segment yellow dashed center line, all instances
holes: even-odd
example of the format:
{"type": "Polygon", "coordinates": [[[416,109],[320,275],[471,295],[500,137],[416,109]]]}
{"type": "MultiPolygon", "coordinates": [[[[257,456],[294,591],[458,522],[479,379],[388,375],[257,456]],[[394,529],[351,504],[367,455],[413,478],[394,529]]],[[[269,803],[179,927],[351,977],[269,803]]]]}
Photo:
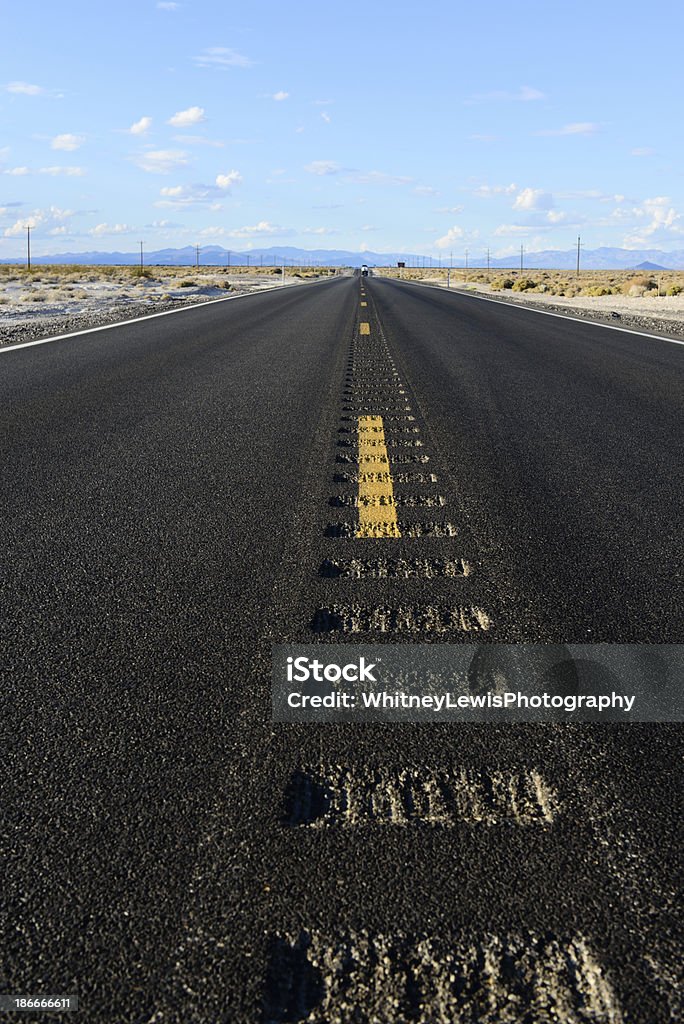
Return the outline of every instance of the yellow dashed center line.
{"type": "Polygon", "coordinates": [[[370,335],[370,324],[367,322],[360,322],[360,335],[370,335]]]}
{"type": "Polygon", "coordinates": [[[361,307],[367,307],[367,302],[363,301],[360,303],[361,307]]]}
{"type": "Polygon", "coordinates": [[[397,538],[401,536],[398,525],[382,417],[369,415],[358,417],[358,435],[359,465],[363,464],[363,472],[359,473],[359,483],[358,502],[359,520],[356,538],[397,538]]]}

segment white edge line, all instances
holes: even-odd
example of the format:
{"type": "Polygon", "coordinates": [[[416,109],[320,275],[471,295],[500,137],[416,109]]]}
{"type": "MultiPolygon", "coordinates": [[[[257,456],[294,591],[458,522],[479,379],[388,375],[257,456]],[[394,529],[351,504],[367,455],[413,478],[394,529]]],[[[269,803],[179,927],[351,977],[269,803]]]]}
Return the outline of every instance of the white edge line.
{"type": "MultiPolygon", "coordinates": [[[[45,344],[105,330],[117,328],[150,319],[184,312],[188,310],[205,307],[212,304],[263,294],[267,291],[276,291],[281,285],[276,285],[257,291],[239,294],[187,305],[179,308],[148,314],[130,319],[84,329],[66,334],[39,339],[7,346],[0,346],[0,355],[21,349],[45,344]]],[[[320,282],[299,282],[300,285],[320,282]]],[[[290,284],[287,288],[294,287],[290,284]]]]}
{"type": "Polygon", "coordinates": [[[387,280],[402,281],[402,283],[417,285],[453,295],[458,294],[501,305],[511,308],[522,309],[526,311],[568,320],[578,323],[587,324],[655,340],[660,340],[679,345],[684,345],[684,340],[639,331],[619,326],[539,309],[520,303],[491,298],[462,288],[450,289],[436,285],[432,285],[417,281],[413,281],[397,278],[384,278],[387,280]]]}

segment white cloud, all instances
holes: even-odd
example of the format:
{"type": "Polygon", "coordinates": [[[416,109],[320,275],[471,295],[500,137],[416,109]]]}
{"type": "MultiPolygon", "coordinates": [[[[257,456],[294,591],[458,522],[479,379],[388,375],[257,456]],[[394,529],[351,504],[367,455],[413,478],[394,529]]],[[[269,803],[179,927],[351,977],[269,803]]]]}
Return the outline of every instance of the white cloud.
{"type": "Polygon", "coordinates": [[[198,233],[203,237],[227,237],[241,240],[256,237],[261,237],[276,236],[280,237],[294,234],[293,229],[287,229],[271,223],[267,221],[260,221],[256,225],[240,227],[236,229],[230,230],[222,226],[211,226],[203,229],[198,233]]]}
{"type": "Polygon", "coordinates": [[[69,151],[73,151],[81,147],[85,141],[85,136],[66,133],[55,136],[52,140],[51,148],[55,150],[69,151]]]}
{"type": "Polygon", "coordinates": [[[63,176],[78,177],[82,176],[86,173],[84,169],[78,166],[51,166],[40,168],[38,173],[53,176],[63,176]]]}
{"type": "Polygon", "coordinates": [[[310,234],[318,236],[326,236],[339,234],[339,230],[324,227],[306,227],[302,229],[302,234],[310,234]]]}
{"type": "Polygon", "coordinates": [[[123,234],[131,232],[133,230],[129,225],[123,224],[117,224],[111,225],[106,223],[102,223],[89,230],[88,234],[97,237],[109,235],[123,234]]]}
{"type": "Polygon", "coordinates": [[[655,154],[655,150],[649,147],[638,147],[631,150],[631,155],[637,157],[647,157],[655,154]]]}
{"type": "Polygon", "coordinates": [[[227,174],[217,174],[215,181],[217,187],[222,190],[229,190],[233,185],[242,183],[242,175],[236,170],[232,170],[227,174]]]}
{"type": "Polygon", "coordinates": [[[137,166],[148,173],[167,174],[179,167],[187,165],[187,155],[185,152],[176,150],[150,150],[137,155],[133,159],[137,166]]]}
{"type": "Polygon", "coordinates": [[[438,208],[436,212],[441,213],[458,214],[462,212],[464,208],[461,204],[456,206],[448,207],[442,207],[438,208]]]}
{"type": "Polygon", "coordinates": [[[232,67],[240,67],[244,68],[251,67],[253,63],[250,59],[234,50],[230,48],[220,47],[211,47],[206,49],[199,55],[194,58],[196,65],[203,68],[215,68],[224,69],[232,67]]]}
{"type": "Polygon", "coordinates": [[[67,230],[66,226],[62,225],[61,226],[55,227],[49,230],[48,233],[51,236],[61,236],[67,234],[67,230]]]}
{"type": "Polygon", "coordinates": [[[417,194],[427,196],[435,196],[439,195],[439,191],[430,186],[421,185],[414,188],[414,192],[417,194]]]}
{"type": "Polygon", "coordinates": [[[152,124],[152,118],[148,116],[144,116],[132,124],[129,129],[129,132],[134,135],[143,135],[148,132],[152,124]]]}
{"type": "Polygon", "coordinates": [[[33,96],[42,94],[44,90],[43,88],[37,85],[21,81],[12,81],[6,85],[6,91],[15,94],[28,95],[33,96]]]}
{"type": "Polygon", "coordinates": [[[171,126],[179,128],[185,128],[193,126],[206,120],[204,109],[198,106],[193,106],[185,110],[180,111],[174,114],[167,122],[171,126]]]}
{"type": "Polygon", "coordinates": [[[281,90],[272,95],[272,99],[279,102],[283,101],[289,98],[289,93],[281,90]]]}
{"type": "Polygon", "coordinates": [[[158,0],[156,6],[158,10],[173,11],[179,9],[181,5],[173,0],[158,0]]]}
{"type": "Polygon", "coordinates": [[[500,185],[491,186],[484,184],[479,186],[472,191],[474,195],[481,198],[491,198],[498,195],[511,195],[518,191],[518,186],[513,183],[504,186],[500,185]]]}
{"type": "Polygon", "coordinates": [[[538,189],[526,188],[518,193],[513,205],[513,209],[526,210],[550,210],[554,204],[553,197],[551,194],[538,189]]]}
{"type": "Polygon", "coordinates": [[[43,234],[61,225],[75,215],[74,211],[62,209],[58,207],[52,206],[46,209],[36,209],[30,214],[15,222],[12,226],[5,229],[4,233],[5,237],[17,237],[25,234],[27,227],[31,227],[32,230],[41,230],[43,234]]]}
{"type": "Polygon", "coordinates": [[[555,210],[549,209],[546,215],[546,219],[551,223],[554,224],[565,222],[567,219],[567,215],[563,212],[555,210]]]}
{"type": "Polygon", "coordinates": [[[218,200],[224,198],[234,185],[241,183],[242,177],[238,171],[232,170],[226,174],[218,174],[214,185],[198,183],[190,185],[178,185],[161,187],[160,192],[162,198],[155,203],[156,207],[167,208],[178,208],[200,204],[209,204],[211,210],[219,210],[223,207],[218,200]]]}
{"type": "Polygon", "coordinates": [[[248,237],[258,235],[275,235],[292,234],[291,229],[285,229],[266,221],[259,221],[256,225],[239,228],[229,232],[235,237],[248,237]]]}
{"type": "Polygon", "coordinates": [[[332,118],[331,117],[326,111],[322,111],[320,115],[323,120],[327,123],[331,123],[332,118]]]}
{"type": "Polygon", "coordinates": [[[314,161],[305,166],[305,170],[310,173],[315,175],[322,176],[331,175],[339,173],[341,169],[340,165],[332,161],[318,160],[320,161],[314,161]]]}
{"type": "Polygon", "coordinates": [[[453,245],[454,243],[463,239],[465,235],[464,229],[457,225],[455,225],[447,231],[445,235],[437,239],[434,244],[439,249],[446,249],[453,245]]]}
{"type": "Polygon", "coordinates": [[[23,176],[27,175],[31,173],[29,168],[25,166],[18,166],[5,170],[4,173],[8,175],[15,176],[23,176]]]}
{"type": "Polygon", "coordinates": [[[596,123],[592,122],[574,122],[557,129],[546,130],[535,133],[542,136],[565,136],[588,135],[594,134],[600,130],[600,126],[596,123]]]}
{"type": "Polygon", "coordinates": [[[475,94],[471,99],[466,101],[468,103],[490,101],[523,102],[537,101],[545,98],[544,94],[538,89],[525,85],[514,91],[506,90],[494,90],[484,93],[475,94]]]}
{"type": "Polygon", "coordinates": [[[623,244],[628,248],[638,248],[653,242],[656,238],[665,243],[671,240],[673,236],[681,236],[684,232],[684,224],[682,216],[671,204],[671,199],[667,196],[658,196],[645,199],[640,207],[634,208],[631,213],[637,218],[648,221],[643,226],[639,226],[634,232],[626,237],[623,244]]]}

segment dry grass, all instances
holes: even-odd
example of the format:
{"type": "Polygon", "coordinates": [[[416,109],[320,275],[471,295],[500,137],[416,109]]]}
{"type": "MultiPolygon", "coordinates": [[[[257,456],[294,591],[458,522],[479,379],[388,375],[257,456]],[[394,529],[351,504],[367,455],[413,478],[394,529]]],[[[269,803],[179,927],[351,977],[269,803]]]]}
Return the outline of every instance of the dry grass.
{"type": "MultiPolygon", "coordinates": [[[[12,315],[12,307],[24,309],[42,304],[47,308],[62,307],[61,312],[74,307],[109,308],[124,300],[154,305],[160,302],[177,301],[184,295],[187,301],[215,296],[219,293],[250,291],[265,285],[273,286],[279,283],[282,267],[229,267],[201,266],[197,267],[49,265],[38,265],[29,270],[18,265],[0,264],[0,302],[3,306],[3,316],[12,315]]],[[[286,267],[287,284],[296,279],[315,279],[336,271],[328,268],[286,267]]]]}
{"type": "MultiPolygon", "coordinates": [[[[618,295],[632,297],[654,297],[680,294],[684,289],[684,271],[669,271],[646,273],[636,273],[632,271],[581,271],[579,276],[570,271],[536,270],[530,269],[522,272],[513,270],[494,270],[470,269],[467,273],[462,269],[450,271],[452,284],[457,285],[469,283],[490,285],[494,290],[544,294],[571,297],[585,296],[618,295]]],[[[446,268],[406,268],[400,271],[395,268],[377,268],[372,273],[382,276],[401,276],[406,280],[446,281],[447,272],[446,268]]]]}

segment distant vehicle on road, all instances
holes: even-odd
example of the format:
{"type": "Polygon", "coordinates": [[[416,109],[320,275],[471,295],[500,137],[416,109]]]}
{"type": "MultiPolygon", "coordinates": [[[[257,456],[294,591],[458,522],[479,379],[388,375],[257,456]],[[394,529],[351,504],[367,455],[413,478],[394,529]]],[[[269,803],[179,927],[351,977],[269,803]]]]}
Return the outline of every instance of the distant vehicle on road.
{"type": "Polygon", "coordinates": [[[361,275],[364,276],[368,276],[369,274],[369,270],[367,265],[362,265],[361,270],[361,275]]]}

